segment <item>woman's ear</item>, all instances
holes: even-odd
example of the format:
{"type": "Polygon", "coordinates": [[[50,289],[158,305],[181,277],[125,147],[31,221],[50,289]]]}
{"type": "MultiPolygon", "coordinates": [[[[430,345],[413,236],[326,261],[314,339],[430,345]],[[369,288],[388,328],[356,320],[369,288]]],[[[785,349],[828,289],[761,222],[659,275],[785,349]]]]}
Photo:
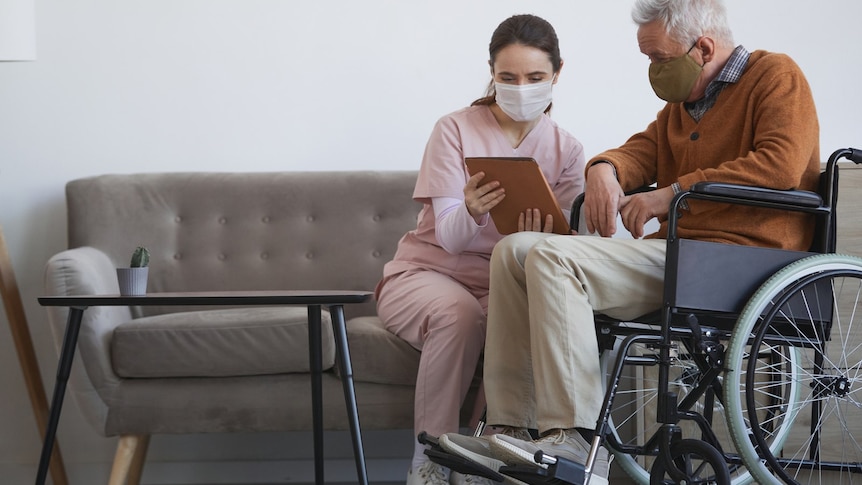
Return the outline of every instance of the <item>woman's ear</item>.
{"type": "Polygon", "coordinates": [[[553,81],[553,84],[556,84],[558,81],[562,70],[563,68],[564,62],[561,58],[560,63],[560,65],[559,70],[555,73],[553,81]]]}

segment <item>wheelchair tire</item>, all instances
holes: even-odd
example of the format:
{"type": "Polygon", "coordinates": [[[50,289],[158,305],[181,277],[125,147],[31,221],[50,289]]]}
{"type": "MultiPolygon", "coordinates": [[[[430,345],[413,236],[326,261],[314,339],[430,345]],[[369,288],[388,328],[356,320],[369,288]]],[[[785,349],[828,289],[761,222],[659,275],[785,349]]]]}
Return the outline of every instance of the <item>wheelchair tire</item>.
{"type": "Polygon", "coordinates": [[[746,304],[729,343],[725,395],[731,432],[737,449],[748,468],[759,483],[848,483],[862,480],[862,357],[862,258],[832,254],[821,254],[802,259],[787,266],[768,279],[746,304]],[[756,359],[747,358],[752,347],[761,347],[795,348],[796,362],[787,361],[782,368],[770,368],[773,375],[791,371],[798,394],[784,407],[769,408],[758,405],[763,389],[759,383],[765,382],[768,394],[768,378],[758,377],[759,366],[756,359]],[[771,433],[776,419],[789,429],[785,436],[776,438],[771,433]]]}
{"type": "MultiPolygon", "coordinates": [[[[608,421],[610,437],[623,447],[607,446],[615,455],[615,465],[621,467],[638,485],[650,484],[652,470],[656,461],[661,425],[656,422],[656,411],[655,404],[658,400],[659,389],[656,366],[640,368],[628,365],[620,379],[608,421]]],[[[714,392],[711,400],[702,395],[694,405],[686,409],[708,417],[709,425],[723,450],[728,456],[725,463],[732,485],[744,485],[753,482],[752,474],[744,467],[742,459],[735,452],[735,446],[727,421],[727,410],[720,392],[714,392]]],[[[680,336],[672,337],[675,348],[679,349],[673,356],[669,370],[669,390],[676,393],[681,404],[689,397],[689,393],[699,385],[704,377],[704,369],[696,360],[695,354],[680,336]]],[[[698,441],[702,438],[699,427],[690,422],[680,422],[683,438],[698,441]]],[[[618,350],[602,352],[602,368],[605,375],[609,374],[618,350]]],[[[640,344],[628,355],[647,355],[652,351],[640,344]]]]}
{"type": "Polygon", "coordinates": [[[675,470],[675,474],[681,474],[684,478],[675,479],[670,477],[665,460],[656,460],[652,468],[650,485],[659,485],[683,483],[690,485],[705,484],[726,485],[730,484],[730,475],[723,456],[717,449],[702,441],[691,439],[684,439],[673,445],[670,450],[670,459],[673,463],[675,470]]]}

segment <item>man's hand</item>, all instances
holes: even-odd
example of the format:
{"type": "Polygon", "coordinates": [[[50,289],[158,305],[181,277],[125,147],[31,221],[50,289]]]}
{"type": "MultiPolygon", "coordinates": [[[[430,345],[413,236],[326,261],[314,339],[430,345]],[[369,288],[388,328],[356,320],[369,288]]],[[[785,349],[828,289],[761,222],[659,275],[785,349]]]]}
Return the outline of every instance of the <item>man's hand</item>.
{"type": "Polygon", "coordinates": [[[614,167],[608,163],[596,163],[590,167],[585,190],[584,215],[587,224],[587,228],[590,233],[597,232],[602,236],[608,237],[613,235],[616,231],[616,218],[625,195],[614,174],[614,167]]]}
{"type": "Polygon", "coordinates": [[[652,218],[666,215],[669,211],[669,205],[674,195],[672,187],[666,187],[664,188],[640,193],[624,197],[620,206],[620,213],[622,217],[623,224],[635,239],[643,237],[645,223],[652,218]]]}
{"type": "Polygon", "coordinates": [[[469,179],[463,190],[465,197],[465,203],[469,213],[478,224],[481,217],[485,215],[505,197],[505,192],[498,181],[493,181],[480,186],[479,184],[485,175],[484,172],[478,172],[469,179]]]}

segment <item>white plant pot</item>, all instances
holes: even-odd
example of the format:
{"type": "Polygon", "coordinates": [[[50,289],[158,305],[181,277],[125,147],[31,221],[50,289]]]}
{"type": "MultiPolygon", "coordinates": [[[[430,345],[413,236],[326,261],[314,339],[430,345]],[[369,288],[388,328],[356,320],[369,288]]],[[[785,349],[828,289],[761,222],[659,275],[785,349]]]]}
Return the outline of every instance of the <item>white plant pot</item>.
{"type": "Polygon", "coordinates": [[[120,293],[123,296],[139,296],[146,295],[148,274],[149,267],[137,267],[133,268],[116,268],[120,293]]]}

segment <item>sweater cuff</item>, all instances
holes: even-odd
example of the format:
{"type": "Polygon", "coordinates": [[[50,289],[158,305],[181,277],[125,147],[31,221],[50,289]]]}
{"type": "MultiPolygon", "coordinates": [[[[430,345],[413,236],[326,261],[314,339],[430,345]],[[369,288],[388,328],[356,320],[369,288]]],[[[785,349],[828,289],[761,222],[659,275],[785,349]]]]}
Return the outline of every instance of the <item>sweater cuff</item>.
{"type": "MultiPolygon", "coordinates": [[[[680,185],[679,182],[676,182],[672,183],[671,187],[673,191],[674,195],[678,194],[683,191],[682,190],[680,185]]],[[[679,205],[680,208],[684,210],[689,210],[689,208],[688,204],[686,200],[683,200],[679,205]]]]}
{"type": "Polygon", "coordinates": [[[609,164],[612,168],[614,177],[619,181],[619,179],[615,165],[611,162],[607,160],[597,160],[591,164],[590,163],[590,168],[598,164],[609,164]]]}

